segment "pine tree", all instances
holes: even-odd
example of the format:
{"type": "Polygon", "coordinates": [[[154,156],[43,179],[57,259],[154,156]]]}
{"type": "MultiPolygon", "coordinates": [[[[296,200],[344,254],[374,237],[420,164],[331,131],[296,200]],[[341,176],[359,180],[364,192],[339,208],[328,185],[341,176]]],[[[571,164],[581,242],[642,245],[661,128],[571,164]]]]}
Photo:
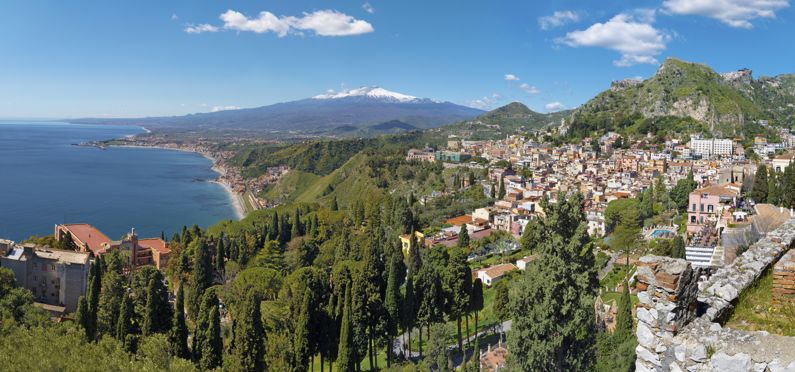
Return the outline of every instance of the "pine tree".
{"type": "Polygon", "coordinates": [[[188,293],[189,297],[188,302],[188,313],[194,320],[197,316],[201,299],[205,290],[211,286],[213,281],[212,276],[212,256],[203,238],[196,247],[196,251],[194,254],[194,258],[191,282],[191,287],[188,293]]]}
{"type": "Polygon", "coordinates": [[[190,359],[190,352],[187,345],[188,331],[185,321],[184,302],[184,285],[180,285],[178,289],[175,301],[175,306],[173,316],[172,326],[169,337],[170,344],[172,348],[171,352],[174,356],[185,359],[190,359]]]}
{"type": "Polygon", "coordinates": [[[83,330],[87,340],[91,340],[93,339],[89,333],[90,326],[89,321],[90,313],[89,315],[88,303],[85,296],[80,296],[78,300],[78,305],[76,310],[75,319],[80,326],[83,330]]]}
{"type": "Polygon", "coordinates": [[[298,371],[307,371],[309,366],[310,353],[310,335],[311,297],[309,291],[304,293],[300,312],[294,330],[294,347],[295,363],[298,371]]]}
{"type": "Polygon", "coordinates": [[[170,321],[171,311],[168,301],[168,292],[163,284],[161,276],[157,270],[157,275],[150,280],[147,292],[147,299],[143,322],[141,329],[143,335],[146,336],[156,333],[165,333],[170,329],[171,325],[170,321]]]}
{"type": "Polygon", "coordinates": [[[346,289],[342,316],[339,342],[337,360],[337,367],[339,371],[354,371],[356,368],[355,351],[354,351],[351,316],[351,292],[350,287],[346,289]]]}
{"type": "Polygon", "coordinates": [[[132,300],[129,295],[124,295],[122,300],[119,314],[115,330],[115,337],[120,341],[124,343],[128,335],[132,333],[132,321],[134,314],[134,306],[132,300]]]}
{"type": "Polygon", "coordinates": [[[261,321],[260,306],[260,299],[255,296],[245,296],[243,303],[240,306],[233,324],[233,338],[232,345],[234,345],[232,352],[235,356],[234,360],[238,361],[240,365],[233,369],[247,372],[264,371],[263,358],[265,351],[265,332],[261,321]]]}
{"type": "Polygon", "coordinates": [[[749,195],[751,199],[758,203],[762,203],[767,200],[768,192],[768,176],[767,167],[764,165],[760,165],[757,169],[751,191],[749,195]]]}
{"type": "Polygon", "coordinates": [[[470,244],[470,238],[468,233],[467,226],[466,224],[462,224],[460,230],[459,229],[458,242],[458,247],[462,249],[468,249],[470,244]]]}

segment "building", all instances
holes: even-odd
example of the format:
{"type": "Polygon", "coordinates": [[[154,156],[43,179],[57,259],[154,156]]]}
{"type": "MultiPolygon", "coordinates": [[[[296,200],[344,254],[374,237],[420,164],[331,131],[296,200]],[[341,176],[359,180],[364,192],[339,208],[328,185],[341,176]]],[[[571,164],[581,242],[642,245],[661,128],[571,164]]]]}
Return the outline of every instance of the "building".
{"type": "Polygon", "coordinates": [[[696,154],[705,157],[710,157],[714,155],[723,156],[730,156],[733,152],[733,141],[729,139],[700,139],[696,137],[692,137],[689,146],[692,154],[696,154]]]}
{"type": "Polygon", "coordinates": [[[80,252],[38,247],[31,244],[19,245],[7,240],[0,240],[0,265],[13,271],[17,285],[26,288],[32,292],[35,302],[48,305],[47,308],[59,312],[72,312],[76,310],[79,298],[86,293],[89,269],[89,254],[80,252]]]}
{"type": "Polygon", "coordinates": [[[772,161],[772,168],[777,172],[784,172],[788,165],[792,162],[794,157],[795,157],[795,153],[790,153],[782,155],[775,157],[772,161]]]}
{"type": "MultiPolygon", "coordinates": [[[[398,236],[401,241],[401,245],[404,256],[408,256],[411,243],[411,234],[403,234],[398,236]]],[[[415,243],[416,241],[418,247],[425,245],[425,235],[418,231],[415,231],[414,233],[415,239],[415,243]]]]}
{"type": "Polygon", "coordinates": [[[494,372],[502,370],[506,367],[506,363],[507,349],[502,345],[501,340],[493,347],[489,344],[486,352],[480,354],[480,370],[483,371],[494,372]]]}
{"type": "Polygon", "coordinates": [[[471,155],[467,153],[442,150],[435,152],[435,160],[446,162],[458,163],[467,161],[471,159],[471,155]]]}
{"type": "Polygon", "coordinates": [[[488,267],[477,271],[477,276],[482,282],[484,284],[490,287],[494,283],[495,283],[505,276],[507,273],[518,269],[516,266],[510,263],[505,264],[500,264],[488,267]]]}
{"type": "Polygon", "coordinates": [[[722,212],[724,203],[734,203],[735,199],[739,194],[737,190],[731,187],[714,185],[701,188],[695,190],[689,194],[687,229],[688,233],[696,233],[703,227],[706,222],[717,222],[722,212]]]}
{"type": "Polygon", "coordinates": [[[516,267],[520,270],[526,270],[528,264],[534,261],[537,257],[536,255],[531,255],[524,257],[516,261],[516,267]]]}
{"type": "Polygon", "coordinates": [[[434,149],[430,148],[426,148],[422,150],[416,149],[410,149],[407,154],[406,161],[420,161],[431,162],[435,161],[435,153],[434,149]]]}
{"type": "Polygon", "coordinates": [[[170,256],[170,250],[167,243],[159,238],[153,238],[139,239],[134,228],[120,240],[116,241],[111,240],[97,228],[89,224],[59,224],[55,226],[54,236],[59,242],[71,238],[80,252],[90,253],[96,257],[114,250],[119,250],[130,253],[131,265],[135,267],[146,265],[152,265],[160,269],[164,269],[170,256]]]}

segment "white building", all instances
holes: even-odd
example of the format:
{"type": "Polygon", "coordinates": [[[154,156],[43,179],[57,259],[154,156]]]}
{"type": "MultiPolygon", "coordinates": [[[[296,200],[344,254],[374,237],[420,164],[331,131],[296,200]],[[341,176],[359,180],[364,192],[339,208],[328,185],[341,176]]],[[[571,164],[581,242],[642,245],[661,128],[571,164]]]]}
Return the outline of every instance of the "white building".
{"type": "Polygon", "coordinates": [[[730,156],[733,152],[733,141],[729,139],[700,139],[692,136],[689,146],[692,154],[696,154],[707,157],[714,155],[725,156],[730,156]]]}

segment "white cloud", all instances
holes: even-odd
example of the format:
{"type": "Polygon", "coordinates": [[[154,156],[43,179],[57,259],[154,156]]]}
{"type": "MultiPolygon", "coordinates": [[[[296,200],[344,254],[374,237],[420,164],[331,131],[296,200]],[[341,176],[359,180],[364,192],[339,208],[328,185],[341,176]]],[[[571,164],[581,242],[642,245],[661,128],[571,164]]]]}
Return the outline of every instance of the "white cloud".
{"type": "Polygon", "coordinates": [[[513,74],[505,74],[504,76],[504,80],[509,81],[516,81],[520,80],[519,77],[513,74]]]}
{"type": "Polygon", "coordinates": [[[579,21],[580,17],[578,13],[571,11],[565,10],[567,11],[555,11],[552,15],[539,17],[538,20],[539,27],[544,30],[548,29],[562,26],[566,24],[575,22],[579,21]]]}
{"type": "Polygon", "coordinates": [[[375,12],[375,8],[368,2],[365,2],[362,6],[362,7],[367,13],[372,14],[375,12]]]}
{"type": "Polygon", "coordinates": [[[215,32],[219,31],[218,27],[208,24],[200,24],[198,25],[189,25],[185,27],[184,31],[191,34],[195,34],[209,32],[215,32]]]}
{"type": "Polygon", "coordinates": [[[775,11],[789,7],[789,0],[665,0],[663,3],[663,8],[666,13],[682,15],[698,15],[716,19],[732,27],[743,28],[749,29],[753,27],[751,20],[759,18],[775,18],[775,11]]]}
{"type": "Polygon", "coordinates": [[[321,10],[310,13],[304,13],[302,17],[284,16],[280,17],[266,11],[260,12],[257,18],[250,18],[239,12],[232,10],[228,10],[219,17],[224,22],[223,29],[261,33],[272,32],[283,38],[290,33],[299,33],[303,31],[311,31],[320,36],[347,36],[358,35],[373,32],[374,30],[371,24],[365,21],[356,19],[351,16],[332,10],[321,10]]]}
{"type": "Polygon", "coordinates": [[[550,112],[554,112],[561,111],[567,108],[560,102],[555,101],[557,102],[552,102],[545,104],[544,108],[548,111],[550,112]]]}
{"type": "Polygon", "coordinates": [[[496,104],[502,100],[502,96],[496,93],[492,93],[492,95],[469,101],[466,104],[467,106],[483,110],[487,110],[493,108],[496,104]]]}
{"type": "Polygon", "coordinates": [[[538,88],[534,86],[532,86],[526,83],[523,83],[518,87],[524,91],[529,94],[536,94],[540,92],[538,88]]]}
{"type": "Polygon", "coordinates": [[[237,110],[241,109],[241,107],[235,106],[213,106],[211,112],[228,111],[233,110],[237,110]]]}
{"type": "Polygon", "coordinates": [[[173,13],[170,18],[172,19],[170,20],[177,20],[179,17],[174,13],[173,13]]]}
{"type": "Polygon", "coordinates": [[[642,63],[647,64],[658,64],[656,57],[666,48],[666,44],[672,39],[669,35],[654,28],[651,24],[654,20],[654,10],[638,10],[630,13],[618,14],[606,22],[593,24],[588,29],[569,32],[563,37],[556,40],[557,43],[561,43],[573,47],[600,47],[618,51],[622,57],[613,63],[618,66],[629,66],[642,63]]]}

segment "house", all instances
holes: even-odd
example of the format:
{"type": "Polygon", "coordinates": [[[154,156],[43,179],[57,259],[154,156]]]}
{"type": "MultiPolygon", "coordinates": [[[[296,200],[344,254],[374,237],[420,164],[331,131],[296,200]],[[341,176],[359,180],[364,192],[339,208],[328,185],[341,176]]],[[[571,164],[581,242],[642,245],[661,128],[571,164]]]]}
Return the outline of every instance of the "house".
{"type": "MultiPolygon", "coordinates": [[[[401,245],[404,256],[408,256],[411,242],[411,234],[400,234],[399,237],[401,241],[401,245]]],[[[419,247],[425,245],[425,235],[418,231],[415,231],[414,234],[415,240],[419,247]]]]}
{"type": "Polygon", "coordinates": [[[477,277],[486,285],[490,287],[494,283],[495,283],[505,276],[509,272],[517,270],[516,266],[510,263],[505,264],[500,264],[491,266],[477,271],[477,277]]]}
{"type": "Polygon", "coordinates": [[[115,241],[111,240],[97,228],[89,224],[56,224],[54,234],[57,241],[63,241],[67,239],[71,239],[80,252],[91,253],[94,257],[98,257],[113,250],[118,250],[130,253],[130,263],[133,267],[147,265],[152,265],[160,269],[165,269],[170,255],[170,250],[167,243],[159,238],[153,238],[139,239],[134,228],[120,240],[115,241]]]}
{"type": "Polygon", "coordinates": [[[489,344],[486,352],[480,355],[480,370],[483,371],[494,372],[505,369],[506,361],[507,349],[502,345],[501,340],[494,348],[489,344]]]}
{"type": "Polygon", "coordinates": [[[695,190],[689,194],[687,229],[688,233],[697,233],[707,221],[716,222],[721,215],[724,203],[733,203],[735,199],[739,196],[739,192],[733,187],[727,185],[720,186],[716,185],[703,187],[695,190]]]}
{"type": "Polygon", "coordinates": [[[788,165],[792,162],[795,157],[795,153],[790,153],[782,155],[775,157],[772,161],[772,168],[777,172],[784,172],[788,165]]]}
{"type": "Polygon", "coordinates": [[[520,270],[526,270],[527,266],[529,263],[534,261],[537,257],[536,255],[529,255],[517,260],[516,263],[516,267],[520,270]]]}
{"type": "Polygon", "coordinates": [[[417,149],[409,149],[406,157],[406,161],[412,161],[435,162],[435,152],[433,148],[426,148],[421,150],[417,149]]]}
{"type": "Polygon", "coordinates": [[[466,153],[450,151],[443,150],[435,152],[435,160],[444,161],[442,162],[459,163],[464,162],[470,160],[472,156],[470,154],[466,153]]]}
{"type": "Polygon", "coordinates": [[[14,274],[17,285],[28,289],[32,292],[34,301],[48,306],[41,306],[55,313],[72,312],[76,310],[79,298],[85,295],[87,285],[89,269],[89,253],[38,247],[32,244],[17,245],[13,242],[8,240],[0,240],[0,266],[10,269],[14,274]]]}

